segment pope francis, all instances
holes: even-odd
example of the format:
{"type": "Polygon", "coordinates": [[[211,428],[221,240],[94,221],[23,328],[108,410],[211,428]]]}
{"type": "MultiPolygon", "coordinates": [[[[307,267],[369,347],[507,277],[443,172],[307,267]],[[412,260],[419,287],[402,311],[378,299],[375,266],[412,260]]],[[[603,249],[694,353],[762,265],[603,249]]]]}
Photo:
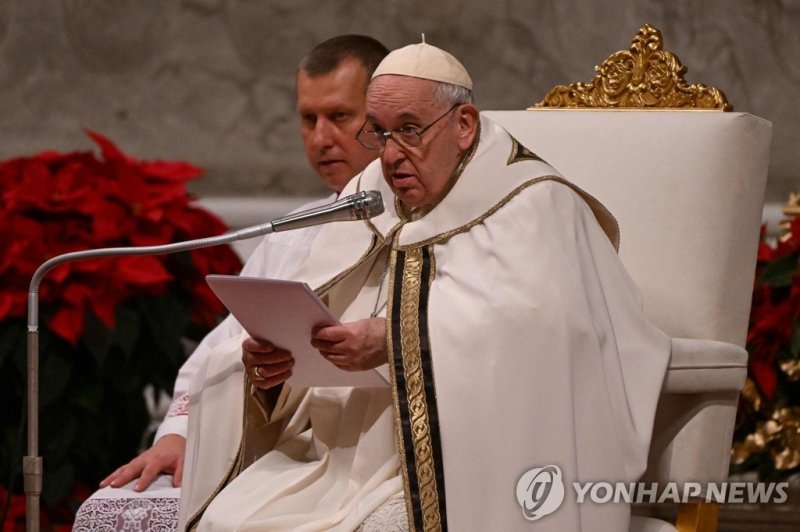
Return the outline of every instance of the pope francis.
{"type": "Polygon", "coordinates": [[[391,52],[375,71],[367,93],[367,119],[355,140],[381,157],[352,180],[343,193],[375,188],[388,198],[386,212],[372,220],[324,226],[296,277],[313,287],[343,324],[316,330],[308,341],[342,371],[379,370],[390,380],[387,388],[293,388],[290,383],[293,355],[264,340],[237,338],[219,347],[191,387],[189,433],[180,526],[192,530],[304,530],[623,531],[628,529],[629,509],[624,503],[577,504],[572,483],[589,481],[632,482],[644,471],[657,401],[669,356],[670,340],[643,317],[638,292],[617,258],[618,228],[611,214],[587,192],[579,189],[496,124],[479,114],[472,100],[472,81],[463,66],[449,53],[422,42],[391,52]]]}

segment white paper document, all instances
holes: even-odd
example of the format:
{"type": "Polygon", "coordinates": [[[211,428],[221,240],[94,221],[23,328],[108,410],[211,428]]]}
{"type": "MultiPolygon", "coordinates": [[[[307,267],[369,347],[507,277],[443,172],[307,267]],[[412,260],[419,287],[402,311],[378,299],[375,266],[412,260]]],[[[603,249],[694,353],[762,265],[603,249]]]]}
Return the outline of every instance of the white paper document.
{"type": "Polygon", "coordinates": [[[207,275],[206,280],[212,290],[233,315],[251,337],[270,341],[276,346],[291,352],[295,359],[295,365],[288,383],[294,387],[338,387],[343,386],[388,387],[387,379],[376,370],[350,372],[339,369],[324,358],[310,343],[312,329],[321,326],[340,324],[338,320],[307,284],[301,282],[225,275],[207,275]]]}

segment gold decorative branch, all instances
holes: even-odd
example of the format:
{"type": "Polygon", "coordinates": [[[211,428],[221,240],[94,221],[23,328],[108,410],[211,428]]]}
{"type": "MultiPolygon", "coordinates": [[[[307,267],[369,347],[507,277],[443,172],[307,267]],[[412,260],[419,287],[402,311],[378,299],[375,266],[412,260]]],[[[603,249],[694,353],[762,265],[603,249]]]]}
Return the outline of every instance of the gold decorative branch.
{"type": "Polygon", "coordinates": [[[628,51],[619,51],[608,57],[599,67],[594,67],[597,74],[592,81],[585,83],[578,82],[567,85],[559,85],[550,90],[542,101],[535,104],[532,108],[552,107],[563,108],[665,108],[734,110],[721,90],[701,84],[688,84],[683,77],[687,69],[674,54],[663,49],[663,38],[659,30],[648,24],[638,30],[628,51]]]}
{"type": "Polygon", "coordinates": [[[783,209],[783,214],[787,217],[779,222],[779,228],[785,232],[780,238],[780,240],[785,242],[792,238],[791,228],[792,220],[796,218],[800,217],[800,194],[796,193],[790,193],[789,199],[783,209]]]}

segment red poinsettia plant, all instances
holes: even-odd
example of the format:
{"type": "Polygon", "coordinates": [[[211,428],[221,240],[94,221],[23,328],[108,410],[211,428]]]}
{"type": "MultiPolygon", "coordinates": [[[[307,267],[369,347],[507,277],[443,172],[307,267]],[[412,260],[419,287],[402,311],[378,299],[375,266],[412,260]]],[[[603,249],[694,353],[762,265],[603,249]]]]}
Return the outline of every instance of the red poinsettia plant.
{"type": "MultiPolygon", "coordinates": [[[[199,177],[203,170],[186,162],[138,161],[124,154],[109,140],[94,132],[87,132],[102,150],[102,160],[89,151],[64,154],[46,152],[34,157],[13,159],[0,164],[0,233],[7,235],[0,243],[0,320],[10,316],[23,316],[26,308],[28,283],[35,269],[47,259],[70,251],[119,246],[149,246],[220,234],[227,228],[211,213],[193,205],[185,189],[186,181],[199,177]]],[[[116,307],[135,293],[163,294],[181,271],[170,271],[168,256],[139,256],[77,262],[60,267],[43,280],[40,292],[41,303],[56,309],[47,325],[57,334],[75,345],[83,332],[87,308],[109,328],[114,328],[116,307]]],[[[193,320],[209,324],[222,309],[207,287],[203,276],[212,271],[233,271],[241,266],[230,248],[206,249],[191,251],[191,278],[181,280],[192,295],[193,320]]]]}
{"type": "MultiPolygon", "coordinates": [[[[227,245],[170,255],[109,258],[74,262],[54,268],[40,285],[40,357],[41,445],[45,463],[44,504],[54,504],[65,499],[79,481],[91,486],[115,467],[131,458],[150,419],[141,395],[147,386],[170,392],[177,370],[185,358],[186,338],[199,338],[216,323],[224,309],[205,283],[207,273],[238,273],[242,263],[227,245]]],[[[0,307],[0,402],[5,405],[0,416],[0,484],[6,484],[21,459],[14,444],[20,421],[19,412],[23,400],[25,377],[25,329],[28,285],[35,270],[49,258],[72,251],[110,247],[158,245],[222,234],[227,228],[216,216],[194,204],[186,189],[187,181],[201,177],[202,169],[185,162],[143,161],[126,155],[109,140],[95,132],[86,131],[100,149],[99,155],[91,151],[65,153],[47,152],[0,162],[0,307]]],[[[19,492],[16,482],[11,491],[19,492]]]]}
{"type": "Polygon", "coordinates": [[[742,393],[732,454],[733,471],[756,470],[762,478],[782,477],[800,470],[800,216],[788,222],[786,233],[772,245],[763,238],[760,244],[747,343],[749,354],[748,380],[742,393]]]}

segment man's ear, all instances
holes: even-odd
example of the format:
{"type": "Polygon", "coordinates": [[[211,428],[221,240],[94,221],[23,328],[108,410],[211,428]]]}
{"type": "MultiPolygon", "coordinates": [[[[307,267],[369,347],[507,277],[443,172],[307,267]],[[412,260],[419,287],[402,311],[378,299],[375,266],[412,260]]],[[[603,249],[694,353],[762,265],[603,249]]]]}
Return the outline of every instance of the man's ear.
{"type": "Polygon", "coordinates": [[[458,140],[459,148],[464,151],[468,150],[471,147],[476,135],[480,118],[478,109],[472,104],[462,104],[457,111],[458,115],[458,123],[459,129],[458,140]]]}

